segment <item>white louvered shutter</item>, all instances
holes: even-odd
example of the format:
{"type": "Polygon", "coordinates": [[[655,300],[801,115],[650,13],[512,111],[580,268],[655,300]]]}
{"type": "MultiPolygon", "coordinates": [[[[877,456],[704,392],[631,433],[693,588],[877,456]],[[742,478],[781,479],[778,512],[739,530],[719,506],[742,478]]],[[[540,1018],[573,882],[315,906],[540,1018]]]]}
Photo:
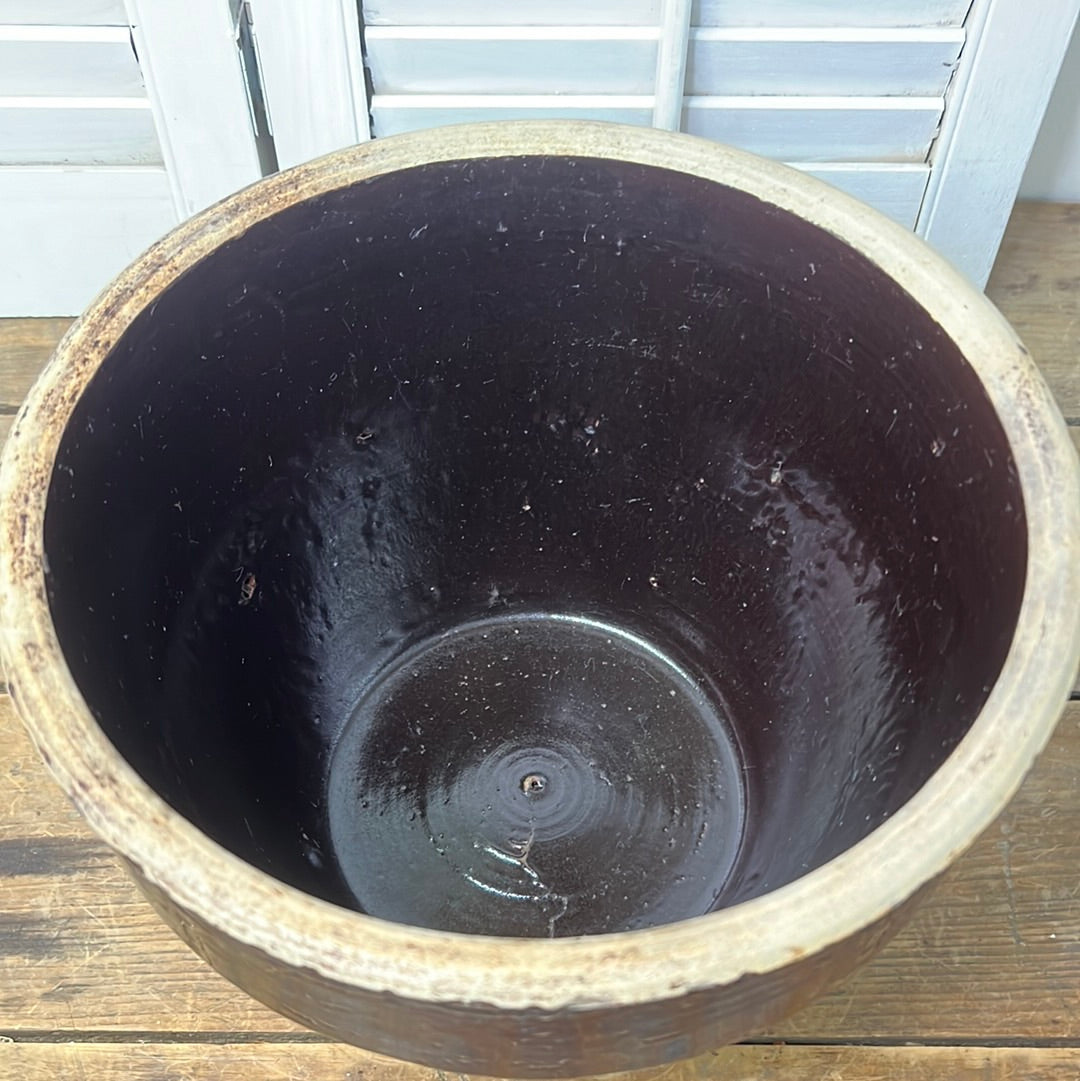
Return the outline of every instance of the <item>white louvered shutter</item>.
{"type": "Polygon", "coordinates": [[[262,175],[227,0],[110,0],[0,0],[0,254],[0,316],[76,314],[131,260],[183,217],[262,175]]]}
{"type": "MultiPolygon", "coordinates": [[[[528,2],[471,0],[362,0],[361,29],[371,99],[353,103],[357,112],[370,110],[373,137],[471,119],[570,116],[680,128],[782,160],[849,191],[924,236],[981,286],[989,273],[1076,16],[1080,0],[873,0],[555,0],[528,2]]],[[[301,101],[314,91],[267,68],[267,92],[301,101]]],[[[300,21],[327,21],[326,11],[351,0],[311,0],[300,21]]],[[[288,37],[296,8],[270,18],[267,28],[277,39],[288,37]]],[[[308,129],[307,141],[327,150],[338,144],[330,133],[322,141],[308,129]]],[[[259,26],[262,7],[287,0],[251,0],[259,26]]]]}
{"type": "Polygon", "coordinates": [[[1077,13],[1077,0],[604,0],[0,0],[0,250],[26,253],[25,260],[0,259],[0,315],[75,313],[120,267],[170,224],[268,172],[358,141],[441,124],[493,118],[574,117],[677,128],[782,160],[850,192],[927,238],[981,286],[986,280],[1077,13]]]}

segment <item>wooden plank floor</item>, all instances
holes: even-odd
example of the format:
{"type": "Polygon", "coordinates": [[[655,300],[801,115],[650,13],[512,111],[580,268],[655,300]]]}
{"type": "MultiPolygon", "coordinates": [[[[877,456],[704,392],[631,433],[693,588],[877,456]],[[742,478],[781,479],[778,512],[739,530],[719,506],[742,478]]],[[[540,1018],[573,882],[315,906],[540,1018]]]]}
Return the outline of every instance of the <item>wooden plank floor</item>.
{"type": "MultiPolygon", "coordinates": [[[[956,867],[909,927],[846,985],[751,1042],[639,1077],[673,1081],[791,1081],[822,1078],[831,1081],[1066,1081],[1080,1077],[1080,701],[1076,695],[1044,755],[1012,804],[956,867]]],[[[8,699],[0,693],[0,1081],[90,1078],[106,1081],[325,1079],[332,1081],[446,1081],[441,1074],[369,1055],[304,1031],[238,992],[191,954],[153,914],[115,861],[55,789],[15,717],[8,699]]],[[[1080,447],[1080,206],[1031,205],[1016,210],[989,290],[1040,361],[1080,447]]],[[[0,321],[0,438],[68,320],[0,321]]]]}

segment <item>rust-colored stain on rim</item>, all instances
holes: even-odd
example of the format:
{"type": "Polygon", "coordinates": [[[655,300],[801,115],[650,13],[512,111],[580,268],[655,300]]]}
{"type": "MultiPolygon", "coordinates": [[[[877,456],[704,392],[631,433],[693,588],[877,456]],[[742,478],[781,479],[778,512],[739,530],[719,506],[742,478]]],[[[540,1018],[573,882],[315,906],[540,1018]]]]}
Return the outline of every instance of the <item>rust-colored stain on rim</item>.
{"type": "MultiPolygon", "coordinates": [[[[174,908],[204,929],[187,937],[217,935],[287,968],[310,972],[335,987],[353,987],[411,1002],[558,1025],[560,1017],[659,1005],[712,995],[748,976],[768,977],[857,941],[837,975],[863,957],[878,928],[947,867],[1001,811],[1045,743],[1064,705],[1080,653],[1080,503],[1077,459],[1059,414],[1027,351],[993,306],[919,240],[861,204],[795,171],[696,138],[600,124],[531,122],[441,129],[376,142],[340,152],[261,182],[182,224],[116,280],[65,337],[13,426],[0,471],[3,660],[17,707],[49,768],[93,828],[135,868],[161,909],[174,908]],[[890,819],[842,855],[781,889],[709,915],[647,930],[554,941],[471,936],[406,927],[341,909],[282,884],[218,846],[167,805],[116,752],[98,726],[70,675],[54,631],[45,590],[43,520],[53,464],[66,423],[83,389],[131,321],[170,283],[224,243],[275,212],[315,195],[424,163],[532,154],[617,159],[679,171],[741,189],[826,230],[879,266],[936,320],[977,372],[1010,442],[1022,489],[1028,529],[1028,578],[1016,632],[1001,675],[973,726],[928,783],[890,819]]],[[[611,1068],[621,1059],[568,1055],[562,1073],[611,1068]]],[[[490,1071],[500,1060],[479,1050],[467,1068],[490,1071]]],[[[700,1048],[673,1043],[656,1058],[700,1048]]],[[[767,1011],[749,1018],[751,1025],[768,1022],[767,1011]]],[[[392,1048],[408,1054],[407,1035],[392,1048]]]]}

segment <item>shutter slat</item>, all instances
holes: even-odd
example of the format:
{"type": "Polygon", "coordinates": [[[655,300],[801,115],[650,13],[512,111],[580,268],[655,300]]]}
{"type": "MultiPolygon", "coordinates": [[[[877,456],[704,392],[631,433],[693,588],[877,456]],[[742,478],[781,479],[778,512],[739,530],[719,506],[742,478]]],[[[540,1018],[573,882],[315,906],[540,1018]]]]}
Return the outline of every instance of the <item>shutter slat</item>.
{"type": "Polygon", "coordinates": [[[369,137],[360,36],[354,0],[298,6],[294,0],[251,0],[261,74],[279,168],[286,168],[369,137]]]}
{"type": "Polygon", "coordinates": [[[877,27],[962,26],[972,0],[695,0],[692,22],[697,26],[848,27],[852,26],[877,27]]]}
{"type": "Polygon", "coordinates": [[[33,258],[11,258],[0,261],[0,316],[77,315],[116,274],[176,222],[168,180],[162,168],[96,169],[0,168],[0,203],[6,211],[0,218],[0,251],[33,253],[33,258]]]}
{"type": "Polygon", "coordinates": [[[126,27],[127,23],[123,0],[0,0],[0,24],[67,25],[110,25],[126,27]]]}
{"type": "Polygon", "coordinates": [[[143,98],[32,98],[0,97],[0,165],[16,164],[125,165],[160,164],[161,156],[149,103],[143,98]]]}
{"type": "Polygon", "coordinates": [[[0,27],[0,96],[38,96],[137,97],[145,94],[139,67],[132,50],[126,28],[114,27],[0,27]]]}
{"type": "MultiPolygon", "coordinates": [[[[644,27],[373,27],[366,32],[368,63],[376,93],[488,94],[641,94],[653,91],[657,57],[656,29],[644,27]]],[[[930,96],[943,94],[964,42],[962,30],[743,30],[699,29],[691,33],[686,91],[694,95],[765,95],[930,96]]]]}
{"type": "MultiPolygon", "coordinates": [[[[846,26],[881,27],[962,26],[971,0],[695,0],[692,23],[699,26],[842,27],[846,26]]],[[[659,25],[661,16],[661,0],[592,0],[587,5],[577,0],[547,0],[543,3],[492,4],[489,0],[458,0],[451,4],[444,0],[366,0],[362,7],[366,26],[487,25],[659,25]]]]}
{"type": "Polygon", "coordinates": [[[443,0],[367,0],[362,4],[365,27],[446,25],[473,26],[496,25],[567,25],[658,26],[661,16],[661,0],[590,0],[589,4],[576,0],[546,0],[542,3],[492,3],[488,0],[455,0],[454,4],[443,0]]]}
{"type": "MultiPolygon", "coordinates": [[[[778,159],[811,162],[924,162],[944,107],[941,98],[884,98],[688,97],[683,119],[686,130],[778,159]]],[[[566,117],[605,120],[644,125],[650,123],[652,96],[580,95],[392,95],[376,94],[371,101],[376,137],[434,126],[480,120],[566,117]]]]}
{"type": "Polygon", "coordinates": [[[518,119],[570,119],[599,120],[645,126],[652,122],[653,95],[622,96],[616,95],[389,95],[375,94],[372,99],[373,136],[380,137],[442,125],[478,121],[518,119]]]}
{"type": "Polygon", "coordinates": [[[368,64],[376,94],[428,93],[433,94],[477,93],[496,94],[651,94],[654,87],[657,51],[656,31],[646,28],[563,28],[515,33],[513,28],[498,28],[497,33],[482,33],[473,28],[464,32],[452,27],[428,28],[419,34],[399,29],[390,30],[370,29],[366,36],[368,64]]]}
{"type": "Polygon", "coordinates": [[[909,229],[915,227],[929,178],[930,166],[925,164],[909,164],[887,165],[879,163],[829,163],[815,164],[793,163],[794,167],[828,183],[867,203],[909,229]]]}
{"type": "Polygon", "coordinates": [[[944,94],[963,44],[963,30],[846,32],[777,30],[735,31],[698,29],[691,32],[686,93],[697,95],[835,95],[872,96],[897,95],[924,96],[944,94]]]}
{"type": "Polygon", "coordinates": [[[809,162],[838,161],[924,162],[944,111],[942,98],[763,98],[690,97],[684,110],[684,131],[734,145],[771,158],[809,162]]]}

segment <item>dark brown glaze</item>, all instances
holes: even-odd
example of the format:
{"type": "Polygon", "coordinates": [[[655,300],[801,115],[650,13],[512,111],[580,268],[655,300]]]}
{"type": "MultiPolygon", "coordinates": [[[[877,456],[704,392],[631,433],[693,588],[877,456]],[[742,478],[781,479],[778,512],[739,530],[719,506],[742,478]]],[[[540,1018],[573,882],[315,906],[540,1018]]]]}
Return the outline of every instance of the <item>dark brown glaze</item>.
{"type": "Polygon", "coordinates": [[[614,1073],[653,1066],[702,1054],[753,1032],[765,1032],[770,1024],[800,1008],[871,958],[903,925],[934,886],[930,882],[889,914],[840,942],[767,973],[746,975],[730,985],[689,992],[680,996],[609,1008],[585,1007],[555,1011],[503,1009],[476,1002],[423,1001],[342,984],[305,968],[291,967],[251,946],[235,941],[176,904],[172,898],[150,883],[129,863],[133,876],[156,911],[207,962],[259,1000],[304,1025],[377,1052],[452,1071],[508,1078],[545,1078],[614,1073]]]}
{"type": "Polygon", "coordinates": [[[832,236],[750,196],[685,174],[611,161],[526,157],[429,165],[332,192],[276,213],[198,264],[135,319],[78,402],[59,452],[45,522],[51,607],[59,638],[79,687],[114,745],[170,804],[243,859],[310,893],[392,919],[446,928],[532,935],[602,932],[676,920],[765,893],[828,861],[893,813],[926,781],[977,716],[1009,647],[1023,586],[1026,554],[1022,500],[1005,436],[974,373],[936,324],[883,273],[832,236]]]}
{"type": "Polygon", "coordinates": [[[461,626],[404,654],[367,689],[333,753],[328,794],[329,837],[344,878],[361,910],[414,925],[487,934],[550,936],[646,927],[711,909],[732,868],[742,834],[743,788],[739,762],[730,732],[691,677],[645,643],[597,621],[525,613],[496,616],[461,626]]]}

